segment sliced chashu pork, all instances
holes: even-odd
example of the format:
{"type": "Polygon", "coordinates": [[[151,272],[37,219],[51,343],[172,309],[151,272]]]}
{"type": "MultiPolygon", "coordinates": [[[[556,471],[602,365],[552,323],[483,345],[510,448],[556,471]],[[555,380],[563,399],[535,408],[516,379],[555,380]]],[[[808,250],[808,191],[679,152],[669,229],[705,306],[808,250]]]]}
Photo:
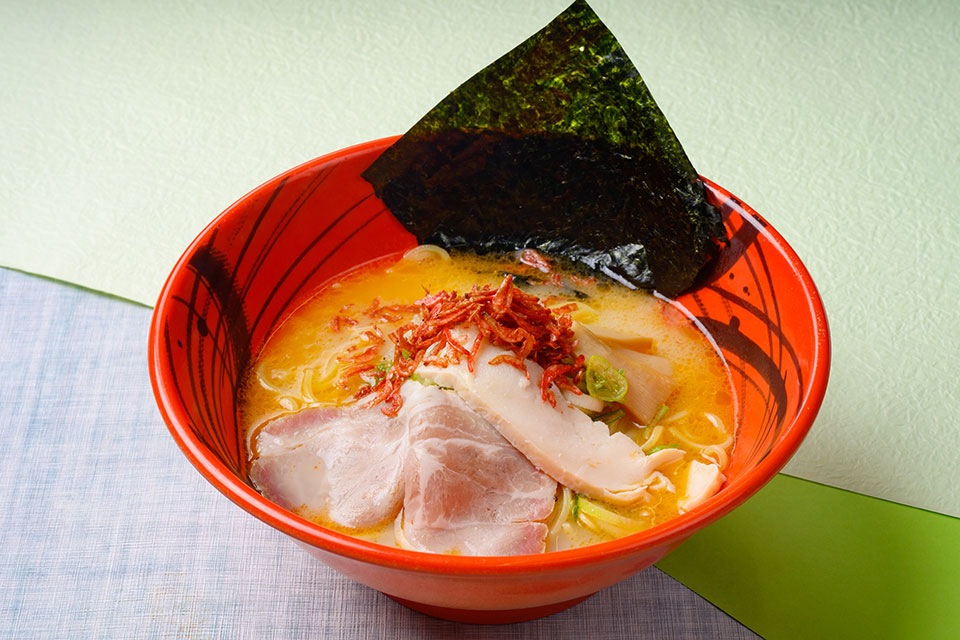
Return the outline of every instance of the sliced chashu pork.
{"type": "Polygon", "coordinates": [[[257,457],[251,464],[251,478],[264,495],[285,508],[308,517],[318,516],[346,528],[361,529],[375,526],[395,517],[403,504],[403,517],[397,528],[398,544],[419,550],[477,555],[513,555],[543,552],[547,529],[543,522],[553,509],[557,483],[534,467],[490,425],[451,392],[409,381],[402,389],[405,402],[400,414],[393,419],[382,414],[379,407],[315,408],[284,416],[268,422],[257,436],[257,457]]]}
{"type": "Polygon", "coordinates": [[[556,387],[552,387],[559,400],[555,408],[542,399],[539,387],[543,369],[531,361],[526,362],[529,379],[519,370],[506,364],[490,365],[489,361],[498,356],[513,354],[485,342],[477,353],[475,373],[469,372],[466,361],[445,367],[423,366],[417,369],[418,374],[442,386],[454,389],[468,404],[496,427],[498,431],[536,466],[556,480],[577,492],[615,504],[632,504],[647,498],[646,486],[651,482],[653,471],[684,456],[679,449],[665,449],[647,456],[632,439],[620,432],[610,435],[606,423],[594,420],[564,401],[556,387]]]}
{"type": "Polygon", "coordinates": [[[401,389],[404,401],[401,415],[407,419],[409,444],[404,471],[404,497],[402,517],[396,527],[398,542],[403,546],[420,550],[468,555],[512,555],[540,553],[544,551],[547,528],[543,522],[553,510],[557,485],[555,481],[538,470],[491,425],[465,404],[455,393],[408,381],[401,389]]]}
{"type": "Polygon", "coordinates": [[[361,529],[380,524],[395,516],[401,507],[402,495],[401,484],[402,468],[406,451],[406,427],[404,421],[387,417],[377,407],[368,409],[354,406],[343,408],[313,408],[276,418],[265,425],[257,437],[257,457],[251,464],[250,476],[263,495],[281,506],[304,516],[320,516],[346,528],[361,529]]]}

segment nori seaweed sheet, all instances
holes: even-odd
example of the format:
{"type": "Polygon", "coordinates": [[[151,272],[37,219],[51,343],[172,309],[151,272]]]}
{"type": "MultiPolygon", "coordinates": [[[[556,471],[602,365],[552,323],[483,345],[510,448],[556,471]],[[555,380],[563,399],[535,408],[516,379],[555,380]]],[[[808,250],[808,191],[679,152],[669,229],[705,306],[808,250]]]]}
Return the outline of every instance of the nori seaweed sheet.
{"type": "Polygon", "coordinates": [[[672,297],[686,290],[725,239],[719,212],[707,202],[704,186],[638,72],[617,41],[584,0],[578,0],[548,25],[455,89],[387,150],[363,174],[392,213],[422,242],[486,252],[533,248],[601,272],[629,286],[650,288],[672,297]]]}

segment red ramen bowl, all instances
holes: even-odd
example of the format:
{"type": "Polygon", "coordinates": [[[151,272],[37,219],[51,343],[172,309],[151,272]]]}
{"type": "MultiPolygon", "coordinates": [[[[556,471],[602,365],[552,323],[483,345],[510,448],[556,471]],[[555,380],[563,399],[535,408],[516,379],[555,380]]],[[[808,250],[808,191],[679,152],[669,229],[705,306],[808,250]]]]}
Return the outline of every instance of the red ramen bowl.
{"type": "Polygon", "coordinates": [[[237,392],[245,370],[283,318],[327,281],[354,266],[413,247],[417,240],[395,220],[360,174],[395,138],[361,144],[315,159],[274,178],[238,200],[206,227],[174,266],[156,305],[149,336],[150,373],[156,400],[175,440],[202,475],[241,508],[291,537],[317,559],[357,581],[381,591],[405,605],[437,617],[468,622],[511,622],[535,618],[562,610],[656,562],[697,531],[735,508],[770,481],[797,449],[816,416],[826,389],[830,360],[828,328],[820,297],[803,264],[783,239],[763,218],[721,187],[705,180],[710,199],[722,212],[730,243],[696,289],[677,300],[707,328],[725,358],[736,399],[736,442],[721,490],[699,507],[648,530],[594,546],[537,555],[505,557],[448,556],[390,548],[324,528],[271,503],[251,486],[243,442],[238,425],[237,392]]]}

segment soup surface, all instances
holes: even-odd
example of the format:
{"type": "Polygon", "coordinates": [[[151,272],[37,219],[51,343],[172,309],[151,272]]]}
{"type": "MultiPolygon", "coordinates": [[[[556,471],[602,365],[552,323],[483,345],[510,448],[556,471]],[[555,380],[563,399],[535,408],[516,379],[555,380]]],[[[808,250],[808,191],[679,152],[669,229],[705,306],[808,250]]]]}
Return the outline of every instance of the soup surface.
{"type": "MultiPolygon", "coordinates": [[[[652,295],[554,269],[549,260],[531,251],[498,258],[454,254],[426,245],[398,257],[364,266],[329,284],[287,318],[263,348],[245,381],[240,409],[250,458],[255,469],[263,469],[269,456],[318,444],[281,443],[279,434],[291,431],[292,416],[330,416],[339,409],[391,413],[410,396],[408,380],[405,392],[385,399],[384,379],[396,361],[415,356],[396,345],[390,336],[423,322],[424,306],[415,304],[429,294],[511,289],[534,296],[571,330],[575,352],[564,360],[566,379],[543,387],[540,402],[567,406],[607,426],[604,433],[638,451],[633,458],[659,459],[633,497],[566,486],[564,473],[554,473],[501,420],[476,405],[477,397],[445,380],[437,365],[416,370],[411,378],[438,393],[458,394],[534,462],[529,473],[550,475],[533,490],[551,495],[551,502],[528,518],[537,525],[543,551],[552,551],[598,542],[649,528],[694,507],[718,491],[733,443],[733,403],[724,364],[710,342],[675,305],[652,295]]],[[[262,493],[300,515],[329,527],[384,544],[425,548],[413,540],[397,507],[411,511],[409,453],[396,453],[388,443],[384,458],[371,457],[368,449],[352,449],[314,464],[300,457],[252,478],[262,493]],[[279,475],[311,464],[311,474],[342,460],[345,467],[358,456],[392,471],[396,487],[375,491],[376,474],[351,480],[320,472],[313,480],[277,480],[279,475]],[[358,485],[339,488],[343,495],[374,491],[364,502],[383,500],[386,518],[341,517],[332,503],[336,482],[358,485]],[[313,491],[302,484],[315,481],[325,486],[316,502],[301,497],[313,491]],[[283,496],[284,487],[295,487],[294,496],[283,496]]],[[[550,367],[520,367],[503,362],[492,366],[506,375],[535,377],[550,367]]],[[[435,551],[488,554],[480,547],[445,540],[435,551]]],[[[451,338],[469,347],[477,334],[456,326],[451,338]]],[[[521,545],[503,553],[526,553],[521,545]]],[[[371,438],[366,431],[360,438],[367,447],[371,438]]],[[[427,503],[434,497],[425,494],[417,498],[427,503]]]]}

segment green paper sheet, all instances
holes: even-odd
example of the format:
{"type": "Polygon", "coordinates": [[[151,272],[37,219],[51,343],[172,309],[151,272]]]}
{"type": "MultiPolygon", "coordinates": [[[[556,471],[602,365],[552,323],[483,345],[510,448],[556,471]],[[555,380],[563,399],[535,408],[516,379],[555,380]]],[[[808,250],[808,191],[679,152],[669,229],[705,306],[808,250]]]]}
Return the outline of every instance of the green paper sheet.
{"type": "Polygon", "coordinates": [[[657,566],[768,640],[825,638],[914,639],[960,638],[960,520],[780,475],[739,509],[698,533],[657,566]]]}

